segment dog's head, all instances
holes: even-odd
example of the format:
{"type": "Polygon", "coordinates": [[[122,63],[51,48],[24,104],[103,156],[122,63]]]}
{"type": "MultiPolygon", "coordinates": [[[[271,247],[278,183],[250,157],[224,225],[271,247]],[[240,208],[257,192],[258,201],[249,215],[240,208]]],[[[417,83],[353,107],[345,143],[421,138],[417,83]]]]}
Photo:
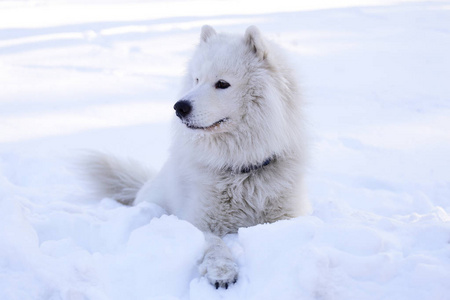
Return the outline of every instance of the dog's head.
{"type": "Polygon", "coordinates": [[[221,151],[215,154],[229,160],[237,156],[247,163],[251,161],[257,162],[279,152],[292,142],[293,137],[291,133],[296,130],[297,124],[296,104],[297,92],[296,83],[289,67],[278,48],[264,39],[257,28],[253,26],[249,27],[243,36],[237,35],[217,34],[212,27],[205,25],[202,29],[200,42],[188,66],[182,98],[174,105],[179,127],[185,136],[198,136],[203,138],[202,146],[207,147],[206,152],[221,151]],[[236,155],[237,151],[246,153],[236,155]]]}
{"type": "Polygon", "coordinates": [[[206,25],[202,27],[201,42],[189,65],[186,83],[186,92],[174,106],[176,114],[184,125],[189,129],[213,134],[235,130],[237,125],[242,125],[242,118],[248,111],[247,102],[258,95],[256,90],[261,88],[264,83],[250,84],[256,70],[263,71],[265,65],[266,53],[265,45],[257,27],[248,27],[244,37],[218,34],[212,27],[206,25]]]}

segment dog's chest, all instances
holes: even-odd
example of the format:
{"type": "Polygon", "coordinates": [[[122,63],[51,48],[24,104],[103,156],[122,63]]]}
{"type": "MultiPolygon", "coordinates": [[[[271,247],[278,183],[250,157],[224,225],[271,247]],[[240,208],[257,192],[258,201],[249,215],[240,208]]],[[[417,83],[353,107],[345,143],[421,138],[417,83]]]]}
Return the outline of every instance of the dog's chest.
{"type": "Polygon", "coordinates": [[[235,175],[231,174],[220,175],[215,177],[209,176],[209,184],[203,187],[205,193],[201,196],[202,200],[201,210],[203,225],[205,229],[219,235],[222,235],[233,232],[237,232],[238,228],[252,226],[263,223],[273,222],[279,219],[285,218],[285,214],[282,203],[286,196],[277,185],[277,181],[270,181],[266,178],[255,174],[241,174],[235,175]]]}

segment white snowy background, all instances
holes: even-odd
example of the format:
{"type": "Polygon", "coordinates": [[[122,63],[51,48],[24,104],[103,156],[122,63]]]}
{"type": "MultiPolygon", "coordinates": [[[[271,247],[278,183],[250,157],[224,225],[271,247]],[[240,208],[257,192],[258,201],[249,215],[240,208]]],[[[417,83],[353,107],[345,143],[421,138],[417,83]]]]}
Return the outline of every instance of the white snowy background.
{"type": "Polygon", "coordinates": [[[0,1],[0,300],[21,299],[318,299],[423,299],[450,300],[450,1],[270,1],[133,1],[119,0],[89,1],[0,1]],[[313,214],[292,220],[246,228],[226,238],[240,266],[240,280],[227,290],[216,290],[197,273],[196,262],[201,257],[204,241],[202,234],[191,225],[172,216],[165,216],[160,208],[152,204],[124,207],[108,199],[95,199],[89,195],[85,184],[77,178],[70,164],[84,148],[102,150],[123,157],[133,157],[157,172],[166,158],[170,137],[170,122],[185,64],[198,41],[202,24],[214,25],[218,31],[242,33],[251,24],[257,25],[266,36],[282,45],[290,55],[299,76],[306,105],[311,157],[307,177],[308,194],[314,208],[313,214]]]}

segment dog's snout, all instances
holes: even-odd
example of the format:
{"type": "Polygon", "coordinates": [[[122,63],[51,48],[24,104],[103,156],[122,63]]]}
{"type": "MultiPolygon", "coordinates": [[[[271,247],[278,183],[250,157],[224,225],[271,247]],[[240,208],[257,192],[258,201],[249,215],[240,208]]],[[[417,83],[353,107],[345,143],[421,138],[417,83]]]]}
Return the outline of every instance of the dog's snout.
{"type": "Polygon", "coordinates": [[[185,118],[191,111],[192,110],[192,106],[189,101],[185,100],[179,100],[174,106],[175,112],[176,110],[176,114],[181,120],[181,118],[185,118]]]}

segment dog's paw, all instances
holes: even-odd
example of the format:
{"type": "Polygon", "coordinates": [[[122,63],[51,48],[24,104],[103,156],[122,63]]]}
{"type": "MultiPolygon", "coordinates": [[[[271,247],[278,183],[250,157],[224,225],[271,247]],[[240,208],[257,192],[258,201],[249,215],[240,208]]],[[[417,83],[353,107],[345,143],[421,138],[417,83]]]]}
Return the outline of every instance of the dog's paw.
{"type": "Polygon", "coordinates": [[[200,271],[209,281],[217,290],[219,287],[227,289],[232,284],[236,283],[238,276],[238,267],[236,263],[232,259],[226,258],[215,259],[209,258],[211,259],[206,258],[200,266],[200,271]]]}

